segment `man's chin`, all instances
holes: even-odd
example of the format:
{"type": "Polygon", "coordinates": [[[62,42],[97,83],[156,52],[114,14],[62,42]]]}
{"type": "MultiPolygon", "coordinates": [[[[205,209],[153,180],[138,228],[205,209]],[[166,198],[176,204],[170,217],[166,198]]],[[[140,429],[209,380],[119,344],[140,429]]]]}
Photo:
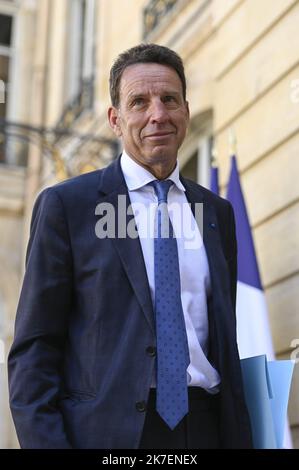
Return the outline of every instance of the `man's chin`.
{"type": "Polygon", "coordinates": [[[176,160],[177,156],[177,151],[174,151],[174,149],[169,147],[165,145],[158,145],[160,146],[156,146],[149,154],[150,159],[153,163],[159,161],[162,163],[168,161],[176,160]]]}

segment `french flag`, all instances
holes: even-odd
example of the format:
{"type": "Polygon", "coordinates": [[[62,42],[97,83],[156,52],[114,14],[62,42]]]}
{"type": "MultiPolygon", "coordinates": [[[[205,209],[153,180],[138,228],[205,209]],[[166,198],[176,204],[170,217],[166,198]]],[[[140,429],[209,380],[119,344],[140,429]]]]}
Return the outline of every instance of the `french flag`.
{"type": "MultiPolygon", "coordinates": [[[[248,217],[244,198],[241,187],[237,166],[236,157],[232,155],[231,162],[231,168],[227,191],[227,198],[231,203],[234,210],[236,226],[236,232],[238,247],[238,271],[237,294],[236,310],[237,320],[237,337],[239,354],[241,359],[265,354],[268,360],[272,361],[275,357],[268,318],[267,308],[264,294],[261,282],[251,229],[248,217]]],[[[210,188],[214,193],[219,194],[218,173],[218,168],[212,166],[210,176],[210,188]]],[[[288,422],[286,422],[283,448],[292,449],[292,440],[288,422]]]]}
{"type": "Polygon", "coordinates": [[[236,159],[233,155],[231,161],[231,169],[227,191],[227,198],[232,204],[234,211],[236,223],[236,232],[238,247],[238,271],[237,294],[236,312],[237,318],[237,339],[240,358],[244,358],[259,355],[266,354],[268,360],[274,360],[275,356],[271,335],[265,298],[261,282],[251,229],[247,213],[245,202],[240,183],[236,159]]]}
{"type": "MultiPolygon", "coordinates": [[[[266,354],[268,361],[273,361],[275,357],[270,328],[266,303],[259,272],[252,234],[238,172],[236,157],[232,155],[231,160],[231,168],[227,191],[227,198],[231,203],[234,210],[236,226],[236,232],[238,247],[238,271],[237,294],[236,310],[237,320],[237,338],[239,354],[241,359],[254,356],[266,354]]],[[[292,449],[292,440],[288,422],[286,422],[283,448],[292,449]]]]}

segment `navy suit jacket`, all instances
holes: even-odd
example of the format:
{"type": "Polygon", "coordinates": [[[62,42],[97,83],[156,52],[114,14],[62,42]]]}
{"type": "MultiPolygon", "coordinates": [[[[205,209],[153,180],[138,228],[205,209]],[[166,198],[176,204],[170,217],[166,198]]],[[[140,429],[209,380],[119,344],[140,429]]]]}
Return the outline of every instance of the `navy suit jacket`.
{"type": "MultiPolygon", "coordinates": [[[[21,448],[138,448],[145,419],[144,405],[147,401],[155,365],[154,349],[156,345],[154,314],[140,242],[138,238],[97,238],[94,227],[99,219],[94,210],[99,202],[111,203],[117,210],[119,194],[129,198],[118,158],[107,168],[74,178],[47,189],[40,194],[34,207],[26,261],[26,272],[18,306],[14,340],[8,360],[11,409],[21,448]]],[[[233,211],[229,203],[196,184],[182,178],[187,198],[194,210],[194,203],[203,202],[203,235],[210,268],[212,294],[209,305],[210,349],[209,358],[221,375],[221,445],[225,448],[251,448],[251,434],[248,415],[244,400],[241,372],[236,340],[235,304],[236,274],[236,244],[233,211]]],[[[127,221],[134,217],[128,214],[127,221]]]]}

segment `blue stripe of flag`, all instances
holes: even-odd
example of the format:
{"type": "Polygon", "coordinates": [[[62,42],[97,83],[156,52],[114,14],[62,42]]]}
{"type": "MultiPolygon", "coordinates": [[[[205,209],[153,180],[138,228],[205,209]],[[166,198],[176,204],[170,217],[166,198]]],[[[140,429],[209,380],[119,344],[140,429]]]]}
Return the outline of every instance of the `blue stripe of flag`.
{"type": "Polygon", "coordinates": [[[210,180],[210,190],[216,194],[219,195],[219,187],[218,172],[218,168],[216,167],[211,167],[210,180]]]}
{"type": "Polygon", "coordinates": [[[238,280],[244,283],[262,290],[262,288],[258,266],[255,252],[253,239],[245,202],[240,183],[236,159],[236,157],[232,155],[231,162],[231,169],[227,192],[227,198],[231,203],[233,207],[236,221],[236,231],[238,247],[238,280]]]}

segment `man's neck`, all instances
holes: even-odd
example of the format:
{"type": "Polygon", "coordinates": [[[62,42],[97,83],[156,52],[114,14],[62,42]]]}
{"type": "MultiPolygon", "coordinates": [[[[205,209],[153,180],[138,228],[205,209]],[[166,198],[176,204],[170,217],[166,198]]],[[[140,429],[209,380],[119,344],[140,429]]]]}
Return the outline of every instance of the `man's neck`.
{"type": "Polygon", "coordinates": [[[159,180],[164,180],[168,178],[176,167],[177,161],[174,161],[162,163],[158,163],[154,165],[148,165],[144,164],[126,152],[129,157],[136,163],[147,170],[148,171],[159,180]]]}

